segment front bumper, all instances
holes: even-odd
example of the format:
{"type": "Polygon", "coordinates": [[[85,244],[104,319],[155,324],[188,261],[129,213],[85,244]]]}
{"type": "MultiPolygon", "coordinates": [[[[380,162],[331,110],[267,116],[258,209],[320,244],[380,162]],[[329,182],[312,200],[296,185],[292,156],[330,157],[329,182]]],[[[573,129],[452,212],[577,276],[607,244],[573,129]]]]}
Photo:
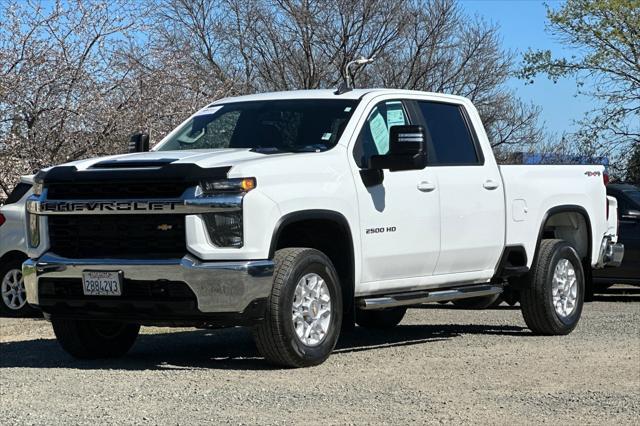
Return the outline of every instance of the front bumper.
{"type": "MultiPolygon", "coordinates": [[[[145,301],[140,299],[120,301],[117,296],[108,298],[99,296],[88,298],[81,296],[76,300],[67,302],[61,299],[54,307],[43,299],[42,286],[49,281],[62,285],[80,282],[84,270],[99,271],[121,271],[125,280],[124,285],[134,286],[138,283],[155,283],[167,285],[174,283],[186,284],[195,296],[196,304],[189,315],[195,317],[200,315],[204,317],[208,314],[239,314],[267,299],[271,291],[274,262],[269,260],[221,262],[203,262],[188,255],[180,259],[144,260],[122,259],[67,259],[51,254],[46,254],[36,260],[28,260],[23,265],[23,275],[29,304],[38,306],[46,312],[51,311],[59,312],[67,306],[83,307],[87,311],[95,311],[107,305],[118,308],[118,305],[133,307],[145,301]],[[83,301],[84,305],[79,305],[78,301],[83,301]]],[[[167,300],[159,304],[161,312],[172,300],[167,300]]],[[[74,309],[76,313],[81,314],[83,309],[74,309]]],[[[128,314],[135,316],[135,309],[128,314]]]]}

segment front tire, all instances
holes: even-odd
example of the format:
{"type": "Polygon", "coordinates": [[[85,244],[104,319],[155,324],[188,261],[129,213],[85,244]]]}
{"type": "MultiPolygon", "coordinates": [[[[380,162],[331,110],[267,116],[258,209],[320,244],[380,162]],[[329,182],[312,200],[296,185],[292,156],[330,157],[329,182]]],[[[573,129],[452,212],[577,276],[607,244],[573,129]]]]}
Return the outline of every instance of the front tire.
{"type": "Polygon", "coordinates": [[[580,258],[573,247],[565,241],[556,239],[546,239],[541,241],[540,247],[531,270],[524,280],[520,295],[520,302],[524,318],[527,325],[535,334],[548,335],[565,335],[570,333],[578,324],[583,307],[585,290],[585,278],[580,258]]]}
{"type": "Polygon", "coordinates": [[[52,318],[53,329],[59,344],[68,353],[77,359],[92,359],[120,357],[127,353],[134,343],[139,333],[140,325],[108,321],[74,320],[52,318]]]}
{"type": "Polygon", "coordinates": [[[337,274],[333,265],[327,256],[317,250],[306,248],[286,248],[277,251],[274,258],[275,264],[274,283],[264,319],[253,331],[255,343],[260,353],[270,362],[277,365],[289,367],[304,367],[318,365],[325,361],[334,349],[339,336],[343,314],[342,295],[337,274]]]}

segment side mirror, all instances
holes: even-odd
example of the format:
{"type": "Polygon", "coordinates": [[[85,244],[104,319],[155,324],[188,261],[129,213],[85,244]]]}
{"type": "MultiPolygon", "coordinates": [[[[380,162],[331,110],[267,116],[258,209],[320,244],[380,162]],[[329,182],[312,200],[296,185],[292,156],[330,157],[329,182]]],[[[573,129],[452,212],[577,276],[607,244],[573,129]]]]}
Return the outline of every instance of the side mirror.
{"type": "Polygon", "coordinates": [[[130,141],[128,147],[128,152],[131,153],[141,152],[145,152],[149,151],[149,135],[144,133],[136,133],[131,136],[130,141]]]}
{"type": "Polygon", "coordinates": [[[621,218],[624,219],[634,221],[640,221],[640,210],[629,210],[625,211],[621,211],[621,218]]]}
{"type": "Polygon", "coordinates": [[[389,143],[389,150],[388,154],[371,156],[369,160],[369,168],[375,170],[380,170],[387,169],[391,171],[412,170],[417,170],[424,169],[427,164],[426,139],[426,134],[423,126],[417,125],[404,125],[402,126],[392,126],[390,130],[389,143]]]}

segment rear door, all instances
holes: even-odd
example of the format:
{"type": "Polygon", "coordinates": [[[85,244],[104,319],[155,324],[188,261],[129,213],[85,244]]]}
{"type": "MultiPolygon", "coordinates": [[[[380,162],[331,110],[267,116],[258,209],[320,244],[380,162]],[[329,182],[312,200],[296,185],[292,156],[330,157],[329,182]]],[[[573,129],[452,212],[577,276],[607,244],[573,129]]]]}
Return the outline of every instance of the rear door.
{"type": "MultiPolygon", "coordinates": [[[[428,134],[428,143],[430,147],[428,169],[434,173],[438,182],[440,201],[441,223],[441,245],[440,254],[434,273],[436,275],[458,273],[466,273],[478,271],[478,277],[485,277],[488,271],[494,269],[503,249],[505,241],[505,217],[504,194],[500,172],[492,155],[484,157],[478,138],[471,125],[469,117],[463,105],[452,103],[428,101],[417,101],[416,105],[428,134]]],[[[474,279],[472,274],[468,278],[474,279]]]]}

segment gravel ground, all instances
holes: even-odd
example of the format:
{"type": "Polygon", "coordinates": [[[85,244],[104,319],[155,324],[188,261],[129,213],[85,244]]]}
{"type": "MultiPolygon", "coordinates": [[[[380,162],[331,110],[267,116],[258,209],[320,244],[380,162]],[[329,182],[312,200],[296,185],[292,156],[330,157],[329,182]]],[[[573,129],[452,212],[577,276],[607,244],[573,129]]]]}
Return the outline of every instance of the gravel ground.
{"type": "Polygon", "coordinates": [[[493,424],[640,424],[640,291],[635,289],[631,295],[602,297],[586,306],[580,325],[571,335],[563,337],[533,337],[525,327],[519,309],[506,306],[486,311],[463,311],[446,306],[430,305],[410,310],[401,325],[389,332],[370,332],[359,329],[342,338],[334,355],[324,364],[316,368],[293,370],[273,369],[261,361],[246,329],[213,331],[205,330],[143,328],[143,334],[127,357],[111,361],[81,362],[70,359],[58,346],[47,321],[27,319],[0,319],[0,423],[5,424],[187,424],[222,423],[245,424],[268,423],[343,424],[470,423],[493,424]]]}

